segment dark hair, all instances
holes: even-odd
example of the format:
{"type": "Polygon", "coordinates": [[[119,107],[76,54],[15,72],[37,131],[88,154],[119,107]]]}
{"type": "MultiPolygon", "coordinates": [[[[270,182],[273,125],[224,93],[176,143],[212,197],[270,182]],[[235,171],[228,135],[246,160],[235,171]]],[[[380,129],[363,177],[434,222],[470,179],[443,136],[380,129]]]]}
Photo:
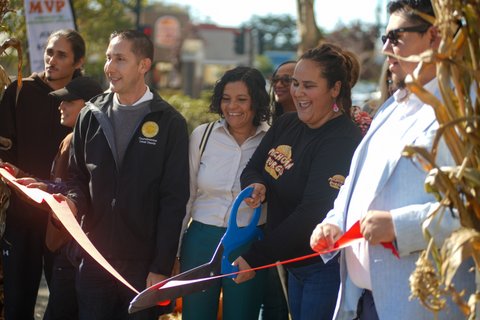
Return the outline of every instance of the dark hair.
{"type": "Polygon", "coordinates": [[[360,77],[360,63],[353,52],[344,50],[343,52],[344,54],[351,63],[352,64],[350,72],[350,80],[349,85],[350,83],[350,88],[353,88],[358,81],[360,77]]]}
{"type": "Polygon", "coordinates": [[[110,36],[110,40],[116,37],[127,40],[131,41],[132,45],[131,47],[134,54],[141,59],[148,58],[153,62],[154,47],[152,41],[142,32],[135,30],[123,30],[121,31],[114,31],[110,36]]]}
{"type": "Polygon", "coordinates": [[[85,57],[86,49],[85,41],[82,37],[77,31],[69,29],[61,29],[50,34],[47,40],[47,44],[52,38],[61,37],[65,37],[70,44],[74,55],[74,62],[77,63],[81,59],[85,57]]]}
{"type": "MultiPolygon", "coordinates": [[[[275,96],[274,87],[272,84],[270,87],[269,93],[271,104],[271,112],[273,117],[273,121],[275,120],[284,113],[283,107],[279,102],[275,101],[275,96]]],[[[290,60],[283,62],[277,66],[272,75],[272,79],[273,78],[277,75],[279,69],[283,66],[289,64],[295,64],[298,62],[294,60],[290,60]]]]}
{"type": "Polygon", "coordinates": [[[409,21],[414,23],[427,25],[431,25],[431,23],[421,17],[414,12],[408,9],[407,7],[414,9],[422,13],[435,17],[435,14],[430,0],[393,0],[387,4],[387,9],[389,16],[396,12],[402,12],[406,16],[409,21]]]}
{"type": "Polygon", "coordinates": [[[352,81],[352,70],[355,64],[359,65],[356,57],[353,53],[344,51],[339,47],[333,44],[325,43],[315,48],[307,50],[298,60],[310,60],[317,63],[321,69],[321,76],[327,80],[328,87],[332,89],[337,81],[341,81],[341,88],[336,102],[343,110],[346,116],[350,117],[350,108],[352,104],[351,95],[351,90],[352,86],[356,81],[352,81]]]}
{"type": "Polygon", "coordinates": [[[255,114],[253,121],[253,126],[259,126],[261,121],[267,121],[270,116],[269,102],[270,102],[269,96],[266,90],[266,82],[262,74],[257,69],[248,67],[237,67],[227,71],[216,83],[214,88],[210,106],[210,111],[223,116],[221,108],[221,102],[226,84],[233,82],[241,81],[246,84],[252,103],[252,109],[255,114]]]}

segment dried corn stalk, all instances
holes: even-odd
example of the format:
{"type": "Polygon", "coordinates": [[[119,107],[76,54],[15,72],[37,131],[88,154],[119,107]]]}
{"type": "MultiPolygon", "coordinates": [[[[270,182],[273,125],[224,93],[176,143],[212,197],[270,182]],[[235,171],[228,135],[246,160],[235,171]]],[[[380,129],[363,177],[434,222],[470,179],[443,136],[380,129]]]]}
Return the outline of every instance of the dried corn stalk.
{"type": "MultiPolygon", "coordinates": [[[[21,42],[14,38],[9,38],[3,42],[0,46],[0,56],[3,55],[8,48],[12,48],[16,49],[18,57],[17,76],[17,97],[22,85],[22,53],[21,42]]],[[[6,28],[2,25],[4,15],[9,12],[14,11],[9,8],[9,0],[0,0],[0,31],[4,31],[6,28]]],[[[0,64],[0,97],[2,96],[3,92],[10,82],[8,75],[2,66],[0,64]]]]}
{"type": "MultiPolygon", "coordinates": [[[[480,294],[476,293],[469,297],[464,295],[462,288],[454,288],[453,277],[464,260],[472,258],[478,271],[480,264],[480,100],[480,54],[480,0],[431,0],[437,18],[421,15],[424,19],[428,20],[438,27],[442,40],[438,52],[430,51],[409,59],[420,61],[417,72],[426,64],[436,63],[437,76],[442,97],[441,101],[426,91],[416,80],[416,73],[407,80],[409,89],[427,103],[433,106],[440,126],[432,150],[409,146],[404,151],[405,156],[417,156],[429,173],[425,183],[427,191],[432,192],[444,207],[455,207],[459,214],[462,227],[445,240],[442,248],[438,248],[424,226],[424,233],[430,245],[419,258],[416,269],[410,278],[412,297],[418,298],[425,307],[436,313],[441,312],[445,305],[445,301],[448,296],[456,303],[468,319],[474,319],[480,294]],[[438,167],[435,161],[437,147],[441,138],[445,141],[457,164],[452,167],[438,167]]],[[[432,215],[423,225],[428,225],[432,215]]],[[[439,210],[433,215],[438,215],[443,210],[439,210]]]]}

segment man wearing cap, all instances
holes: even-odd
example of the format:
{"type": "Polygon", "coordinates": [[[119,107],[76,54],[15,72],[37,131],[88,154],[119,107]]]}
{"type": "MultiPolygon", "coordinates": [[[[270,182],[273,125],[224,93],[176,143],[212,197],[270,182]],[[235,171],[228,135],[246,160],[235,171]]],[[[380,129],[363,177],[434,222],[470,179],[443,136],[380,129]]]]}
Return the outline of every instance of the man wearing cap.
{"type": "MultiPolygon", "coordinates": [[[[67,258],[67,248],[66,243],[70,240],[70,236],[62,226],[51,217],[47,226],[45,243],[51,254],[53,268],[49,288],[50,294],[47,309],[44,316],[44,320],[63,319],[78,319],[78,305],[75,290],[75,268],[67,258]]],[[[59,108],[61,116],[60,123],[69,128],[73,128],[76,122],[77,117],[86,102],[103,91],[98,82],[88,77],[78,77],[69,82],[65,87],[49,93],[61,101],[59,108]]],[[[61,143],[52,166],[51,180],[47,181],[29,177],[17,179],[17,182],[32,188],[38,188],[51,193],[67,193],[65,181],[67,179],[69,151],[73,133],[69,133],[61,143]]]]}

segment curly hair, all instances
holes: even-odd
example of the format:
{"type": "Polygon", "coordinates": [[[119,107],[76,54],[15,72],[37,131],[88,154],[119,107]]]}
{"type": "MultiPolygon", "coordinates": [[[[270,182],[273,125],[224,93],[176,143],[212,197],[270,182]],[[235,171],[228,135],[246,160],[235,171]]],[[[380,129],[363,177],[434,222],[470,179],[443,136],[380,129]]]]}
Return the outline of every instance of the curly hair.
{"type": "Polygon", "coordinates": [[[246,86],[252,102],[252,109],[255,114],[253,121],[253,126],[259,126],[260,122],[269,120],[270,116],[270,110],[269,106],[270,102],[270,98],[266,89],[266,82],[262,74],[257,69],[248,67],[237,67],[227,71],[216,83],[214,88],[210,106],[209,107],[211,112],[216,113],[223,117],[223,114],[221,108],[221,102],[226,84],[233,82],[242,81],[246,86]]]}

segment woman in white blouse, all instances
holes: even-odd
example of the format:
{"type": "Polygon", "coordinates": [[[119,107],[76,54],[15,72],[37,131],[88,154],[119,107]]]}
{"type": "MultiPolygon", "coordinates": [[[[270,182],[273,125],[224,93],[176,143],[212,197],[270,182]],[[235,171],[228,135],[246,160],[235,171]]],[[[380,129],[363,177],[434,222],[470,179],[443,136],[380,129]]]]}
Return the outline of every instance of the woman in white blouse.
{"type": "MultiPolygon", "coordinates": [[[[238,67],[226,72],[216,84],[213,93],[210,110],[220,115],[221,119],[214,123],[209,135],[207,130],[208,124],[201,125],[194,130],[190,139],[189,155],[190,159],[190,199],[188,203],[184,227],[192,220],[183,236],[180,254],[180,264],[182,272],[193,268],[209,261],[226,229],[233,201],[241,190],[239,178],[244,168],[269,127],[266,122],[269,118],[269,98],[264,77],[257,69],[246,67],[238,67]],[[200,148],[202,137],[206,145],[200,148]]],[[[187,320],[197,319],[202,320],[217,319],[220,292],[223,291],[223,319],[257,319],[262,300],[264,276],[256,277],[251,281],[238,285],[229,278],[224,278],[205,291],[183,296],[182,319],[187,320]]],[[[240,227],[248,225],[253,212],[243,202],[238,211],[237,222],[240,227]]],[[[249,244],[234,253],[231,261],[248,249],[249,244]]],[[[265,210],[260,219],[259,224],[265,223],[265,210]]]]}

